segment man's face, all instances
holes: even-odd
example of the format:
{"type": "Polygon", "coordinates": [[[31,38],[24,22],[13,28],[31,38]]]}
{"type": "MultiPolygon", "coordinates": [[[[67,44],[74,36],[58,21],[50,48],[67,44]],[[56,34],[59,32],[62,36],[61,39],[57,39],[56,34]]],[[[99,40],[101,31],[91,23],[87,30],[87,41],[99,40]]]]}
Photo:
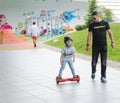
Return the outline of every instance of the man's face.
{"type": "Polygon", "coordinates": [[[99,22],[99,16],[98,15],[94,15],[93,17],[92,15],[92,20],[95,22],[99,22]]]}

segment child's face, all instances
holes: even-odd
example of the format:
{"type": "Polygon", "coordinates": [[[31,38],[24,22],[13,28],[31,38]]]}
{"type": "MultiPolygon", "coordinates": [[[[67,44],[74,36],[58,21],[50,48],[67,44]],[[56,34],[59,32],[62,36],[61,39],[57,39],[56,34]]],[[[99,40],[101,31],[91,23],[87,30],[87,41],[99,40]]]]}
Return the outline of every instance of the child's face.
{"type": "Polygon", "coordinates": [[[72,45],[72,41],[70,40],[69,40],[66,42],[67,46],[71,46],[72,45]]]}

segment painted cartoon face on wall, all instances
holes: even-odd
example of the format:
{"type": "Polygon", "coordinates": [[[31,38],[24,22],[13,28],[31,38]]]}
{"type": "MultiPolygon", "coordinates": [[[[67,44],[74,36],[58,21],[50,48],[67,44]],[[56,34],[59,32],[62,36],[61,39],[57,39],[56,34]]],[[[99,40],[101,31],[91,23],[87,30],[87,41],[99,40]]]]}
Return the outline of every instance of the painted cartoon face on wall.
{"type": "Polygon", "coordinates": [[[7,20],[6,19],[6,18],[4,14],[0,14],[0,25],[1,25],[5,24],[7,20]]]}
{"type": "Polygon", "coordinates": [[[1,30],[6,29],[12,29],[12,25],[11,27],[7,22],[7,20],[4,14],[0,14],[0,30],[3,29],[1,30]]]}

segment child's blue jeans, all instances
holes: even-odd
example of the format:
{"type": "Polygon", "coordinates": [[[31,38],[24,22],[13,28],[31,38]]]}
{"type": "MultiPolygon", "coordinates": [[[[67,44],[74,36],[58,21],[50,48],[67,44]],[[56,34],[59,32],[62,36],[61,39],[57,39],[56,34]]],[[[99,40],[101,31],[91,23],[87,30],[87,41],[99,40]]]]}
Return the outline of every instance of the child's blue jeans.
{"type": "Polygon", "coordinates": [[[62,77],[62,73],[65,68],[66,64],[67,62],[71,70],[73,77],[77,76],[75,74],[75,69],[74,68],[72,59],[64,60],[64,58],[61,66],[61,67],[59,71],[59,75],[58,75],[61,79],[62,77]]]}

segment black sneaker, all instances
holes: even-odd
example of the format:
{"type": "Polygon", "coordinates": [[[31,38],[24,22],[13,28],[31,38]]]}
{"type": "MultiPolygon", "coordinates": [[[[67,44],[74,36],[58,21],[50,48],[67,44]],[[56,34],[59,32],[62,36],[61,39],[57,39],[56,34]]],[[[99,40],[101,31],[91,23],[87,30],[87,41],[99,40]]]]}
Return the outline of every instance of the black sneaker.
{"type": "Polygon", "coordinates": [[[36,43],[35,42],[34,47],[36,47],[36,43]]]}
{"type": "Polygon", "coordinates": [[[102,83],[106,83],[107,81],[105,77],[101,77],[101,81],[102,83]]]}
{"type": "Polygon", "coordinates": [[[95,73],[92,73],[91,76],[92,79],[95,79],[95,73]]]}

